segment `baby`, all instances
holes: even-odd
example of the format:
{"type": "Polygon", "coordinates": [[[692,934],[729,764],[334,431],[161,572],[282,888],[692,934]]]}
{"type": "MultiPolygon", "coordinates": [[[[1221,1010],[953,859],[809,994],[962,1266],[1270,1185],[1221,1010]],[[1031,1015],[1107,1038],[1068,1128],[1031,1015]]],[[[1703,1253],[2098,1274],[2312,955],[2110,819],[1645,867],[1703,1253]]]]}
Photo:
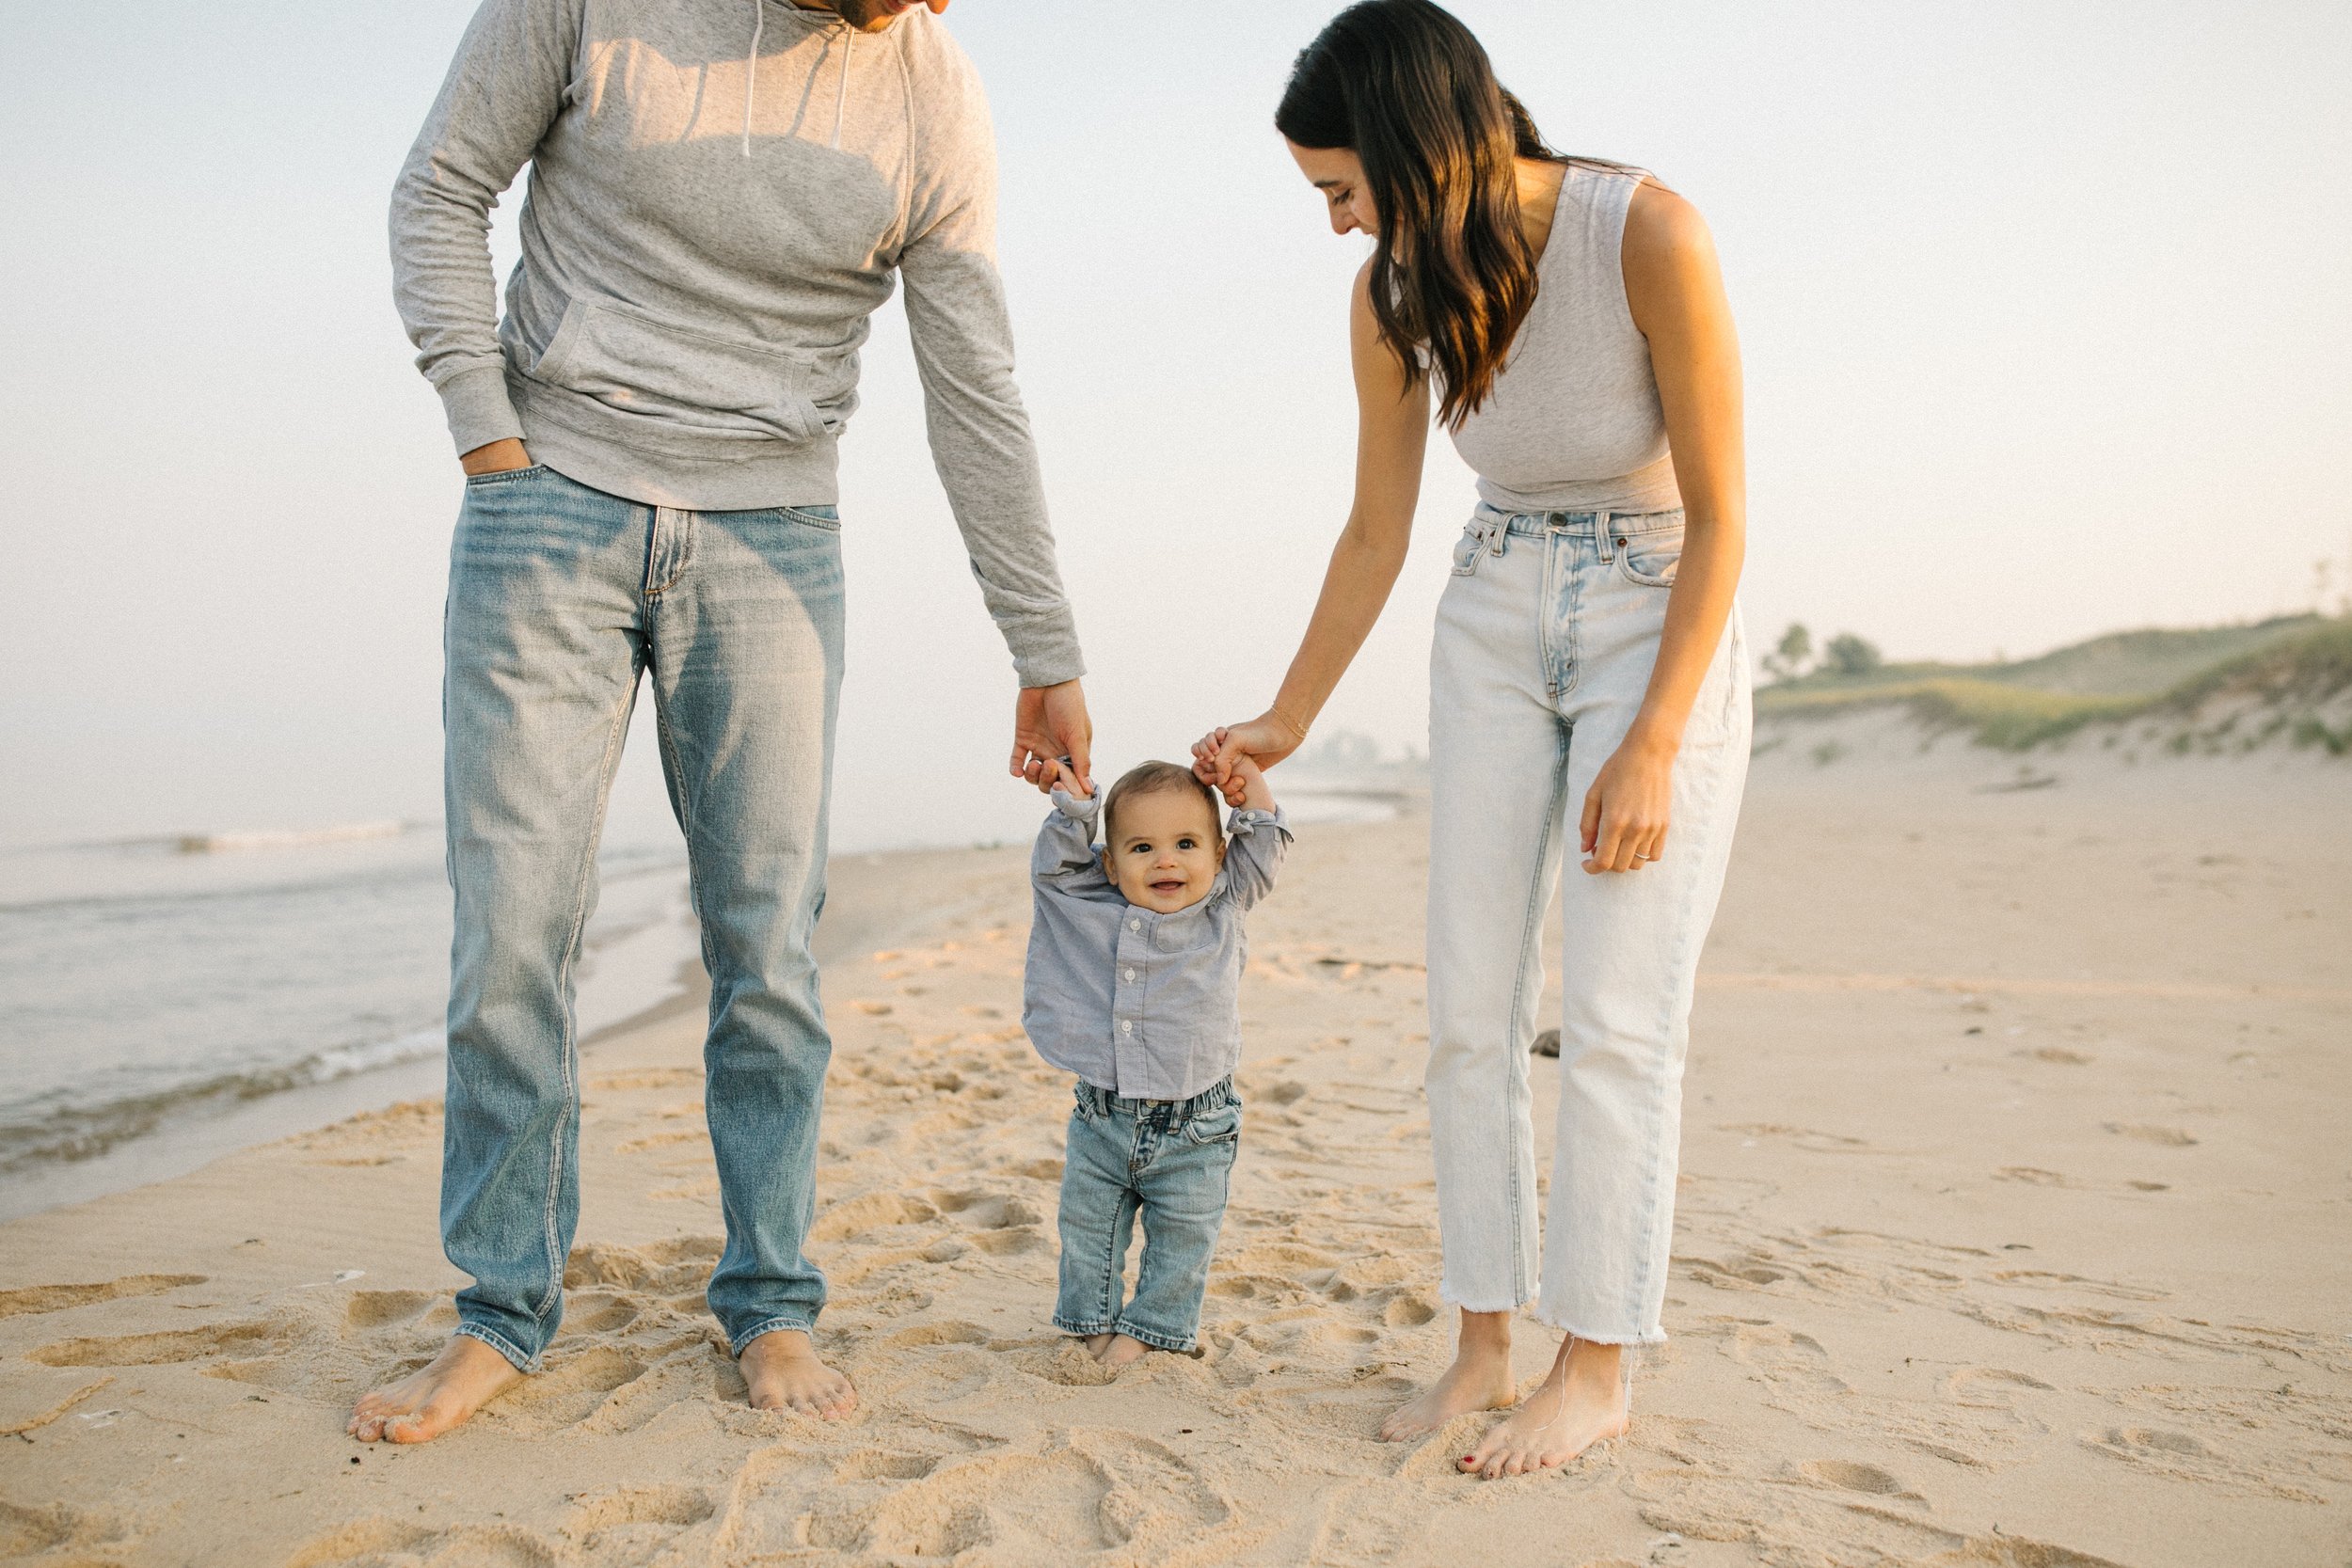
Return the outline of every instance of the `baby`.
{"type": "Polygon", "coordinates": [[[1232,1084],[1241,1047],[1237,995],[1246,949],[1242,917],[1271,887],[1292,835],[1259,769],[1245,760],[1238,770],[1244,792],[1225,832],[1218,828],[1218,795],[1185,768],[1152,761],[1128,771],[1102,798],[1075,794],[1087,786],[1061,767],[1033,856],[1034,919],[1025,974],[1024,1027],[1045,1060],[1077,1075],[1059,1207],[1060,1275],[1054,1326],[1083,1338],[1097,1360],[1121,1368],[1152,1349],[1192,1352],[1237,1145],[1242,1107],[1232,1084]],[[1124,1260],[1138,1212],[1146,1233],[1135,1293],[1122,1303],[1124,1260]],[[1104,842],[1098,853],[1092,839],[1099,807],[1104,842]]]}

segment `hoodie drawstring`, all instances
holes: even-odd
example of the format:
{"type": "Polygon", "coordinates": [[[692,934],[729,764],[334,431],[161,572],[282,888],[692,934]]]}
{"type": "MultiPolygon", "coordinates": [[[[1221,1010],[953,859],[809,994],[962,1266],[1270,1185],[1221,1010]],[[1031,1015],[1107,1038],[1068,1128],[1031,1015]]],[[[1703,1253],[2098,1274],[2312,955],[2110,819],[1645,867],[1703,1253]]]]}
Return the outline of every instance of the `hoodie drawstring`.
{"type": "MultiPolygon", "coordinates": [[[[755,15],[755,27],[746,64],[746,83],[742,124],[741,155],[747,159],[752,155],[752,131],[755,109],[756,77],[764,29],[766,0],[752,0],[755,15]]],[[[845,47],[831,146],[835,151],[840,149],[850,82],[850,72],[854,52],[855,29],[845,24],[842,28],[845,47]]]]}
{"type": "Polygon", "coordinates": [[[743,117],[741,153],[747,160],[751,155],[752,128],[755,101],[756,74],[761,43],[764,36],[765,0],[752,0],[755,16],[755,28],[746,65],[746,86],[743,117]]]}
{"type": "Polygon", "coordinates": [[[836,119],[831,145],[834,150],[839,150],[850,82],[850,71],[854,51],[855,28],[844,26],[845,49],[839,88],[836,101],[836,119]]]}

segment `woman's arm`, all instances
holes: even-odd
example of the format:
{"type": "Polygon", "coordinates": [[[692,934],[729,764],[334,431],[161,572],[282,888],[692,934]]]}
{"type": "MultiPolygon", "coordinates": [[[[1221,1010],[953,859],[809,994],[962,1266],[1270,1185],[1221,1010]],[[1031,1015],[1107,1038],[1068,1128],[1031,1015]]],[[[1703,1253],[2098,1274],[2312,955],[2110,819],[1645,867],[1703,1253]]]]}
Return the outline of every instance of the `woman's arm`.
{"type": "Polygon", "coordinates": [[[1737,339],[1710,234],[1697,212],[1679,196],[1646,182],[1634,195],[1622,245],[1623,276],[1632,317],[1647,341],[1685,515],[1684,545],[1649,686],[1631,730],[1604,767],[1582,805],[1581,838],[1587,872],[1629,870],[1662,855],[1668,827],[1672,766],[1693,704],[1725,630],[1744,557],[1745,508],[1741,378],[1737,339]]]}
{"type": "Polygon", "coordinates": [[[1311,622],[1270,709],[1258,719],[1215,732],[1195,745],[1196,770],[1236,805],[1242,801],[1241,782],[1232,768],[1236,757],[1249,755],[1263,768],[1274,766],[1296,749],[1378,618],[1404,562],[1418,499],[1429,422],[1429,391],[1426,377],[1416,380],[1380,338],[1371,306],[1368,265],[1356,279],[1351,305],[1351,353],[1359,416],[1354,503],[1331,558],[1311,622]]]}

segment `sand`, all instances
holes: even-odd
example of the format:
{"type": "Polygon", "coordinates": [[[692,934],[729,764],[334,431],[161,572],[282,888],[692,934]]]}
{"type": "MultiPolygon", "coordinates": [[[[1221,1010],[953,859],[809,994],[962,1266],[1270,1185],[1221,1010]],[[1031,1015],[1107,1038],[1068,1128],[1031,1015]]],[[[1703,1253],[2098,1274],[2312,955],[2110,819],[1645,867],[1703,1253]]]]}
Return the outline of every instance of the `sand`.
{"type": "MultiPolygon", "coordinates": [[[[358,1391],[431,1354],[453,1319],[434,1227],[439,1115],[421,1102],[230,1157],[185,1178],[0,1227],[0,1559],[45,1564],[1073,1564],[1986,1565],[2037,1568],[2352,1562],[2352,1053],[2351,767],[2187,762],[2130,769],[1851,744],[1823,766],[1814,731],[1760,756],[1741,849],[1706,969],[1692,1053],[1668,1344],[1642,1370],[1631,1433],[1557,1473],[1485,1484],[1451,1471],[1482,1418],[1411,1448],[1375,1442],[1379,1417],[1446,1360],[1424,1111],[1420,821],[1310,829],[1253,932],[1245,1140],[1198,1359],[1157,1354],[1113,1384],[1048,1328],[1063,1085],[1017,1031],[1025,896],[1018,850],[874,857],[839,867],[825,985],[837,1033],[812,1249],[834,1281],[819,1344],[858,1381],[863,1407],[841,1425],[749,1411],[698,1294],[720,1235],[691,1007],[607,1037],[588,1053],[581,1239],[552,1367],[450,1439],[411,1450],[350,1443],[341,1426],[358,1391]]],[[[1550,1346],[1527,1323],[1520,1370],[1533,1379],[1550,1346]]],[[[1549,1064],[1537,1063],[1539,1140],[1549,1147],[1549,1064]]]]}

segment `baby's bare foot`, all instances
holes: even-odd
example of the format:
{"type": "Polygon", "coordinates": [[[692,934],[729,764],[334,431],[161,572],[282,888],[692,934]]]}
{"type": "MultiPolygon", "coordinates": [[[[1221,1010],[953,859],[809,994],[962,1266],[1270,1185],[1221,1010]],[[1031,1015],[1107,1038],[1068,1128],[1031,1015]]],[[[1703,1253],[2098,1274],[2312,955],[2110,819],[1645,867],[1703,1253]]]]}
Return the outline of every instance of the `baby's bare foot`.
{"type": "Polygon", "coordinates": [[[751,1340],[738,1360],[747,1386],[749,1403],[755,1409],[793,1411],[829,1420],[838,1419],[852,1412],[858,1400],[850,1380],[823,1364],[815,1354],[809,1335],[803,1330],[772,1330],[751,1340]]]}
{"type": "Polygon", "coordinates": [[[1430,1388],[1388,1417],[1379,1432],[1382,1441],[1409,1441],[1423,1437],[1464,1414],[1508,1407],[1516,1399],[1516,1382],[1511,1368],[1507,1313],[1463,1313],[1455,1360],[1430,1388]]]}
{"type": "Polygon", "coordinates": [[[1619,1370],[1619,1347],[1570,1339],[1543,1385],[1517,1410],[1490,1429],[1473,1450],[1456,1462],[1463,1472],[1497,1479],[1560,1465],[1577,1457],[1594,1443],[1623,1434],[1629,1425],[1629,1410],[1619,1370]]]}
{"type": "Polygon", "coordinates": [[[364,1442],[388,1441],[408,1445],[429,1441],[463,1423],[497,1395],[518,1381],[521,1375],[505,1356],[477,1338],[455,1335],[431,1363],[406,1378],[366,1394],[358,1402],[347,1424],[347,1433],[364,1442]]]}
{"type": "Polygon", "coordinates": [[[1151,1347],[1136,1339],[1123,1334],[1114,1334],[1108,1337],[1108,1342],[1098,1355],[1098,1359],[1106,1367],[1116,1370],[1122,1369],[1133,1364],[1151,1352],[1151,1347]]]}

